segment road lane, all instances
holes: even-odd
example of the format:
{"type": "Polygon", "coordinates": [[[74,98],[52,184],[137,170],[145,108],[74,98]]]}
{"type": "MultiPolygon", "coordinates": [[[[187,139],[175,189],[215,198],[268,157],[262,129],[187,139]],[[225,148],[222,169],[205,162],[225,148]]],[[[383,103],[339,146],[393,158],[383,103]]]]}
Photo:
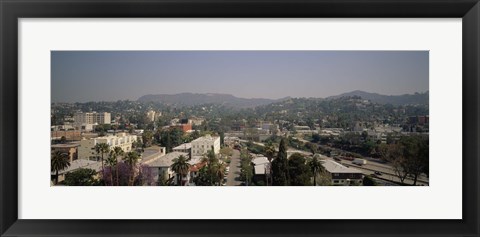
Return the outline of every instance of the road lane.
{"type": "Polygon", "coordinates": [[[240,179],[239,181],[240,173],[240,153],[239,151],[234,149],[233,152],[233,156],[232,154],[231,161],[229,167],[229,172],[227,176],[227,179],[226,186],[239,186],[241,183],[240,179]]]}

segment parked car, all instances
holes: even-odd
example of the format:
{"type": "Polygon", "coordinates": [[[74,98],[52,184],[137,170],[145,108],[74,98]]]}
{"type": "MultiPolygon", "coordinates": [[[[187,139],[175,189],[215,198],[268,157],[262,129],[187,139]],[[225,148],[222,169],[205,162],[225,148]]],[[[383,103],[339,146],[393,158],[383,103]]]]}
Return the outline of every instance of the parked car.
{"type": "Polygon", "coordinates": [[[382,175],[379,171],[375,171],[374,174],[377,175],[381,176],[382,175]]]}

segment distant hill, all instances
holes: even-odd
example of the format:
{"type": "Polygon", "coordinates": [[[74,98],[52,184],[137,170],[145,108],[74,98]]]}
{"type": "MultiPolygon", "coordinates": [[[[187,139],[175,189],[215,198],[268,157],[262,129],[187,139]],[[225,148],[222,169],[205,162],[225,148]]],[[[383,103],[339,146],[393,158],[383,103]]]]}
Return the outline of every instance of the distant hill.
{"type": "Polygon", "coordinates": [[[358,96],[364,99],[366,99],[376,103],[382,104],[403,105],[408,105],[406,104],[413,105],[417,104],[424,105],[428,105],[429,101],[429,92],[411,94],[397,95],[383,95],[376,93],[372,93],[356,90],[351,92],[345,93],[335,96],[328,97],[327,99],[334,99],[343,97],[347,97],[358,96]]]}
{"type": "Polygon", "coordinates": [[[182,93],[178,94],[167,94],[145,95],[140,97],[137,101],[144,102],[161,102],[166,104],[175,105],[191,106],[195,105],[208,104],[218,104],[232,107],[237,108],[252,108],[257,106],[264,105],[279,101],[284,99],[274,100],[275,99],[254,98],[240,98],[229,94],[209,93],[204,94],[194,93],[182,93]]]}
{"type": "MultiPolygon", "coordinates": [[[[267,105],[272,103],[284,101],[289,99],[292,97],[287,97],[275,100],[276,99],[254,98],[240,98],[229,94],[213,93],[181,93],[177,94],[165,94],[145,95],[140,97],[137,101],[142,102],[160,102],[166,104],[180,106],[190,106],[206,104],[215,104],[228,106],[234,108],[253,108],[258,106],[267,105]]],[[[403,105],[411,104],[412,105],[417,104],[428,105],[429,97],[428,91],[424,93],[409,94],[401,95],[383,95],[376,93],[371,93],[358,90],[325,98],[326,99],[335,99],[343,97],[347,97],[358,96],[376,103],[382,104],[403,105]]],[[[324,100],[320,98],[307,98],[310,100],[324,100]]]]}

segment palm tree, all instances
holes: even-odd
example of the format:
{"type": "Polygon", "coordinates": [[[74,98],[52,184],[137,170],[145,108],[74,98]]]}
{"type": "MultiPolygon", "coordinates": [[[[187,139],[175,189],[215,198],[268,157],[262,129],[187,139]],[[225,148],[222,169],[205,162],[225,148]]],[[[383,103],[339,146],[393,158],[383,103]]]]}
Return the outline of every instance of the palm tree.
{"type": "Polygon", "coordinates": [[[218,162],[212,166],[214,176],[212,176],[217,178],[218,185],[220,186],[222,182],[225,173],[225,169],[224,165],[218,162]]]}
{"type": "Polygon", "coordinates": [[[59,151],[57,151],[53,153],[51,157],[51,171],[54,172],[55,172],[55,184],[58,184],[58,175],[59,171],[63,170],[69,167],[70,166],[70,162],[67,154],[59,151]]]}
{"type": "MultiPolygon", "coordinates": [[[[124,152],[121,147],[114,147],[114,150],[113,151],[115,152],[116,156],[123,156],[124,154],[124,152]]],[[[116,174],[117,186],[119,186],[119,178],[118,163],[118,159],[115,167],[116,169],[116,174]]]]}
{"type": "Polygon", "coordinates": [[[217,171],[219,160],[215,154],[213,149],[207,152],[206,156],[203,157],[202,162],[206,162],[207,164],[207,172],[210,178],[210,182],[211,186],[214,186],[214,183],[218,180],[217,171]]]}
{"type": "Polygon", "coordinates": [[[127,152],[125,156],[123,158],[124,162],[130,166],[130,171],[129,186],[133,186],[134,180],[134,171],[136,164],[137,166],[138,161],[140,158],[139,154],[136,152],[127,152]]]}
{"type": "Polygon", "coordinates": [[[309,161],[308,165],[309,165],[312,171],[314,182],[313,181],[313,186],[316,186],[316,178],[318,174],[319,174],[321,170],[323,170],[322,162],[319,160],[318,159],[316,155],[314,155],[311,161],[309,161]]]}
{"type": "Polygon", "coordinates": [[[267,175],[267,186],[269,185],[268,181],[271,176],[271,163],[276,151],[275,152],[275,147],[272,142],[268,142],[265,147],[265,153],[270,165],[269,172],[267,175]]]}
{"type": "Polygon", "coordinates": [[[104,153],[108,153],[110,149],[110,146],[106,143],[97,143],[94,148],[97,154],[101,154],[102,170],[102,175],[104,175],[104,153]]]}
{"type": "Polygon", "coordinates": [[[169,167],[176,173],[178,174],[177,179],[180,186],[183,186],[183,180],[182,182],[183,177],[187,175],[191,165],[187,162],[191,159],[187,159],[185,156],[181,155],[177,158],[172,160],[174,163],[169,167]],[[180,176],[180,178],[182,179],[178,180],[180,176]]]}
{"type": "Polygon", "coordinates": [[[114,147],[114,149],[109,152],[109,155],[107,159],[106,158],[106,163],[111,169],[110,175],[111,185],[112,186],[114,185],[113,178],[113,170],[115,166],[116,177],[117,183],[117,187],[119,182],[118,165],[118,161],[117,157],[120,155],[123,155],[124,152],[123,151],[120,147],[114,147]]]}

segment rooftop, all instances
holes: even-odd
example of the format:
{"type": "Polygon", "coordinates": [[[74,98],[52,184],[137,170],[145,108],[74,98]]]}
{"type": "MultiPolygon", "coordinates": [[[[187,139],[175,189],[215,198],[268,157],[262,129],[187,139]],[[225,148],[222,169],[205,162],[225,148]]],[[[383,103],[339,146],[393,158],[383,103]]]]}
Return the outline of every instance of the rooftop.
{"type": "Polygon", "coordinates": [[[269,162],[267,158],[262,156],[263,157],[258,157],[252,160],[252,162],[255,166],[264,164],[269,163],[269,162]]]}
{"type": "Polygon", "coordinates": [[[186,157],[188,157],[188,153],[180,152],[170,152],[172,153],[167,153],[166,155],[149,160],[143,163],[151,167],[169,167],[173,164],[173,160],[177,158],[182,155],[186,157]]]}
{"type": "Polygon", "coordinates": [[[191,143],[186,143],[182,144],[178,146],[173,148],[173,150],[179,150],[177,149],[182,150],[187,149],[191,149],[192,145],[191,143]]]}
{"type": "Polygon", "coordinates": [[[68,143],[64,144],[57,144],[51,145],[51,148],[71,148],[80,146],[80,144],[76,143],[68,143]]]}
{"type": "Polygon", "coordinates": [[[220,138],[220,137],[208,135],[205,135],[205,136],[198,138],[193,141],[192,140],[192,144],[194,142],[199,142],[214,141],[220,138]]]}
{"type": "Polygon", "coordinates": [[[362,173],[361,171],[356,169],[347,167],[340,164],[334,161],[330,160],[325,160],[322,164],[329,173],[362,173]]]}
{"type": "Polygon", "coordinates": [[[62,174],[74,171],[81,168],[87,168],[95,170],[97,172],[101,171],[102,166],[101,163],[101,162],[86,160],[87,159],[79,159],[71,162],[69,167],[65,170],[59,171],[59,174],[62,174]]]}

